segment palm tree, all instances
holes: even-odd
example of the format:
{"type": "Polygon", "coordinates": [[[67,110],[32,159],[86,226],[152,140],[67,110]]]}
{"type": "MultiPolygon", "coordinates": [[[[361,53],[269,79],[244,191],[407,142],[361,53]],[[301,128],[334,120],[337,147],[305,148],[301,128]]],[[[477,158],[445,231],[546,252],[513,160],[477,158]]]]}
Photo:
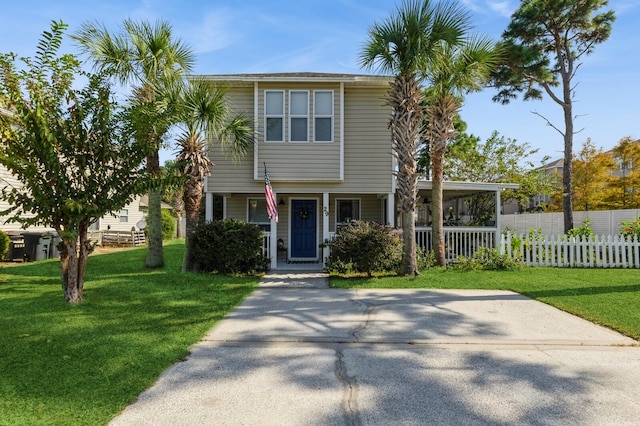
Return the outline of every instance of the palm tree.
{"type": "Polygon", "coordinates": [[[369,30],[369,40],[360,54],[360,64],[366,68],[377,68],[381,72],[394,74],[395,79],[391,82],[387,97],[387,103],[392,109],[392,115],[389,124],[391,130],[392,146],[398,161],[397,178],[397,189],[402,215],[403,239],[403,250],[402,275],[417,275],[415,232],[415,211],[417,199],[417,182],[419,175],[417,168],[417,151],[419,142],[427,136],[423,127],[424,95],[421,85],[426,69],[436,67],[431,63],[433,53],[442,45],[457,45],[463,42],[463,36],[468,28],[469,14],[454,2],[441,2],[435,5],[428,0],[405,0],[388,19],[380,23],[375,23],[369,30]]]}
{"type": "MultiPolygon", "coordinates": [[[[146,161],[148,173],[152,176],[160,177],[159,151],[163,137],[174,122],[174,111],[170,108],[159,109],[158,105],[168,106],[166,102],[159,102],[165,97],[169,87],[189,72],[194,61],[194,54],[184,43],[172,37],[172,30],[169,24],[160,20],[154,25],[144,22],[138,23],[125,19],[122,31],[113,35],[103,26],[86,22],[73,37],[79,44],[81,49],[94,61],[96,69],[110,73],[122,84],[134,84],[133,97],[136,112],[134,126],[136,139],[144,140],[153,147],[146,161]]],[[[164,263],[162,244],[161,213],[161,188],[151,188],[149,192],[148,235],[148,252],[145,264],[149,267],[161,267],[164,263]]]]}
{"type": "MultiPolygon", "coordinates": [[[[457,134],[454,121],[462,105],[463,96],[469,92],[479,90],[487,83],[491,72],[498,62],[499,54],[490,40],[473,36],[466,38],[462,43],[454,45],[441,43],[433,51],[424,76],[429,88],[425,93],[427,103],[426,114],[427,122],[426,131],[432,170],[432,197],[431,204],[434,212],[443,212],[443,197],[442,186],[444,170],[444,160],[447,144],[453,141],[457,134]]],[[[436,258],[440,266],[446,266],[443,224],[443,214],[435,214],[432,223],[433,242],[436,258]]]]}
{"type": "Polygon", "coordinates": [[[235,160],[246,154],[253,141],[253,131],[250,121],[241,114],[233,116],[225,97],[226,89],[213,86],[210,82],[203,80],[193,80],[183,87],[178,96],[178,112],[179,122],[184,128],[178,140],[179,151],[176,159],[178,166],[185,178],[183,186],[183,199],[186,222],[186,249],[182,267],[183,271],[193,271],[195,267],[190,248],[190,239],[198,223],[198,216],[204,188],[204,179],[213,164],[207,154],[207,141],[217,140],[223,149],[228,149],[235,160]]]}

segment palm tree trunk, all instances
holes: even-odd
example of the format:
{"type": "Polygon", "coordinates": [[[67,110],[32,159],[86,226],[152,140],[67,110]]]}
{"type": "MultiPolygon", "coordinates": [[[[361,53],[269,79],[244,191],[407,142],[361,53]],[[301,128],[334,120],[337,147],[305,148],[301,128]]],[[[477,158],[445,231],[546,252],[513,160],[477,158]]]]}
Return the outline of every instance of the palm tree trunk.
{"type": "Polygon", "coordinates": [[[186,223],[185,242],[185,251],[182,268],[183,272],[195,272],[195,261],[190,246],[191,237],[195,231],[198,224],[199,212],[203,191],[204,184],[202,178],[190,176],[184,185],[183,199],[184,203],[186,223]]]}
{"type": "Polygon", "coordinates": [[[454,96],[442,96],[427,107],[428,127],[428,138],[430,145],[430,152],[432,164],[432,202],[433,208],[432,239],[436,258],[439,266],[446,267],[446,260],[444,242],[443,215],[443,194],[442,185],[444,177],[444,161],[447,143],[455,137],[456,133],[453,120],[460,106],[460,102],[454,96]]]}
{"type": "Polygon", "coordinates": [[[414,75],[399,75],[390,85],[387,100],[388,105],[392,107],[393,114],[389,124],[391,129],[392,145],[398,161],[397,182],[397,192],[403,217],[403,257],[401,275],[414,275],[418,273],[417,267],[415,233],[415,211],[417,200],[417,183],[419,176],[417,169],[417,149],[421,136],[423,113],[422,101],[424,96],[415,73],[414,75]]]}
{"type": "MultiPolygon", "coordinates": [[[[148,225],[148,250],[145,265],[148,268],[155,268],[162,267],[164,263],[162,240],[161,202],[162,195],[160,189],[151,189],[149,193],[148,215],[147,219],[148,225]]],[[[156,150],[152,154],[147,157],[147,170],[149,174],[156,177],[160,175],[159,156],[158,151],[156,150]]]]}

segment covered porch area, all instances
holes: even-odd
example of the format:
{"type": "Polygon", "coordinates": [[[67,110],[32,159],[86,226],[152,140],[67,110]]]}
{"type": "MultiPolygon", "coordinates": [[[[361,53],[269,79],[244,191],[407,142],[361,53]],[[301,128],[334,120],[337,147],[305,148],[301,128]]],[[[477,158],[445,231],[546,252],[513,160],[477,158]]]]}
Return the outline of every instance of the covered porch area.
{"type": "Polygon", "coordinates": [[[443,181],[443,207],[441,212],[434,212],[432,208],[432,181],[422,180],[418,182],[419,203],[416,209],[416,245],[427,251],[433,250],[432,221],[435,214],[441,214],[444,222],[445,253],[448,261],[453,261],[459,256],[471,257],[479,247],[485,247],[491,249],[498,248],[502,227],[500,223],[502,191],[509,189],[517,189],[519,185],[511,183],[461,182],[443,181]]]}

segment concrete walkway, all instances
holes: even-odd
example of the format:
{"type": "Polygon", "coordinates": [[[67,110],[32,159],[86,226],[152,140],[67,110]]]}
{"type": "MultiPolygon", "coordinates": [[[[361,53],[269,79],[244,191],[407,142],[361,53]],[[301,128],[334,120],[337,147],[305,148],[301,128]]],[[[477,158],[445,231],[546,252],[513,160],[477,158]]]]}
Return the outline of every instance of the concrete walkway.
{"type": "Polygon", "coordinates": [[[551,425],[636,425],[640,423],[640,348],[635,340],[509,291],[351,290],[328,289],[326,278],[322,273],[283,273],[267,275],[257,290],[194,346],[188,359],[173,366],[132,405],[112,421],[112,425],[551,425]]]}

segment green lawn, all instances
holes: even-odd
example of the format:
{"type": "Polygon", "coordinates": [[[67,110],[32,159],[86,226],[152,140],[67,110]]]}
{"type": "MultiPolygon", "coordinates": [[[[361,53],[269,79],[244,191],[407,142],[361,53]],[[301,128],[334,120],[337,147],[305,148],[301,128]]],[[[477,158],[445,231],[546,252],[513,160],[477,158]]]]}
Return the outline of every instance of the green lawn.
{"type": "Polygon", "coordinates": [[[106,423],[154,382],[165,368],[186,355],[189,347],[200,339],[208,329],[253,290],[259,281],[259,277],[237,278],[181,273],[180,268],[184,246],[181,241],[165,245],[165,268],[158,270],[144,270],[145,248],[95,256],[90,257],[85,287],[85,302],[70,307],[64,301],[59,274],[59,262],[54,260],[0,268],[0,425],[97,425],[106,423]]]}
{"type": "Polygon", "coordinates": [[[331,286],[338,288],[429,288],[452,289],[490,289],[511,290],[544,302],[576,315],[619,331],[636,339],[640,339],[640,271],[625,269],[583,269],[527,267],[514,271],[468,271],[446,270],[437,268],[424,271],[417,278],[389,277],[362,279],[331,277],[331,286]]]}

